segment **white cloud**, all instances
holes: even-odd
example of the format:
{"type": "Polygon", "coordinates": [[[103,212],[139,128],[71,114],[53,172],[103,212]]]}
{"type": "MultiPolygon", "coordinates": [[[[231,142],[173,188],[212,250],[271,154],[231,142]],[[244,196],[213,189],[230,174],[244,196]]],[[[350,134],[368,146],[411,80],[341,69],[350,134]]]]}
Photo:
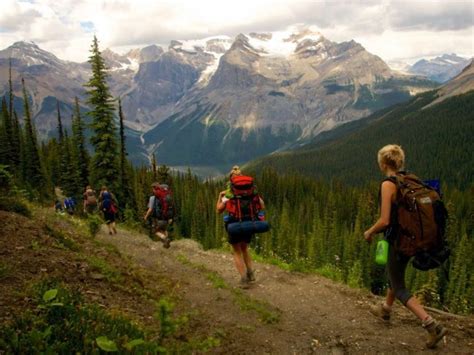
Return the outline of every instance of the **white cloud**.
{"type": "Polygon", "coordinates": [[[93,30],[99,39],[101,48],[127,48],[155,43],[167,45],[171,39],[187,39],[205,37],[221,34],[233,36],[241,32],[281,30],[295,23],[303,23],[317,26],[325,37],[333,41],[357,40],[369,50],[387,60],[448,52],[453,52],[473,56],[474,16],[474,1],[406,0],[372,0],[356,1],[334,0],[245,0],[235,1],[213,0],[37,0],[33,2],[2,0],[2,8],[10,10],[0,12],[0,47],[3,48],[18,40],[32,40],[45,49],[53,52],[60,58],[78,61],[87,60],[93,30]]]}

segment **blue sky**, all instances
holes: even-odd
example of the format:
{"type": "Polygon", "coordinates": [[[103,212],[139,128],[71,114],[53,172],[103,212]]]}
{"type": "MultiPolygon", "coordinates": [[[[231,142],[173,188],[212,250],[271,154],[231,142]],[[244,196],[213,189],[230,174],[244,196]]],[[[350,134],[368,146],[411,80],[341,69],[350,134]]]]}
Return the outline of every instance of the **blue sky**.
{"type": "Polygon", "coordinates": [[[77,61],[86,61],[93,33],[97,35],[103,48],[109,47],[119,52],[128,49],[153,44],[167,45],[173,39],[194,39],[218,35],[234,36],[241,33],[283,30],[289,26],[297,24],[314,25],[328,39],[338,42],[354,39],[370,51],[388,61],[401,59],[410,61],[420,57],[430,57],[445,53],[455,53],[473,57],[474,39],[474,1],[404,0],[359,1],[321,0],[154,0],[2,0],[2,9],[10,9],[0,13],[0,48],[4,48],[16,41],[24,40],[33,41],[41,47],[54,53],[60,58],[77,61]]]}

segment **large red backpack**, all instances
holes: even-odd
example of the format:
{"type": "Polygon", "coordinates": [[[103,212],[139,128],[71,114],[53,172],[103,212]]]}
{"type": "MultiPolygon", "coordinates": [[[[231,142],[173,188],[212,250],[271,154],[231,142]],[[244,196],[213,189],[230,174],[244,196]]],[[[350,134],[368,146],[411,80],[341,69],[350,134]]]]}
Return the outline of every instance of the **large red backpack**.
{"type": "Polygon", "coordinates": [[[156,188],[154,188],[154,194],[155,198],[153,208],[153,212],[152,216],[157,219],[166,220],[174,218],[174,207],[173,202],[172,191],[169,186],[165,184],[161,184],[156,188]]]}
{"type": "Polygon", "coordinates": [[[233,221],[234,220],[238,221],[249,220],[258,220],[258,213],[261,209],[260,199],[253,178],[249,176],[239,175],[240,176],[235,176],[230,179],[230,187],[233,196],[226,202],[226,210],[233,221]]]}

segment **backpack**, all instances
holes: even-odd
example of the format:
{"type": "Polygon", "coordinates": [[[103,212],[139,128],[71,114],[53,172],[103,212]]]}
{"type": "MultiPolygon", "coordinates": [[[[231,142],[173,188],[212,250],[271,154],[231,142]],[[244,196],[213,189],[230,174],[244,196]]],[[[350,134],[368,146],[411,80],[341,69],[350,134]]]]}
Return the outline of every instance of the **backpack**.
{"type": "Polygon", "coordinates": [[[226,209],[231,221],[253,220],[253,221],[258,219],[258,214],[261,210],[260,197],[257,192],[257,189],[254,183],[253,177],[240,175],[238,176],[233,176],[230,181],[230,188],[233,196],[226,202],[226,209]]]}
{"type": "Polygon", "coordinates": [[[86,195],[86,204],[89,205],[97,205],[97,199],[94,190],[91,189],[87,189],[85,193],[86,195]]]}
{"type": "Polygon", "coordinates": [[[397,223],[394,245],[397,251],[407,256],[415,256],[413,262],[413,266],[422,270],[427,270],[441,265],[449,256],[450,252],[445,239],[445,232],[447,216],[447,211],[440,197],[440,194],[433,188],[422,181],[416,175],[405,173],[397,173],[397,175],[388,179],[397,185],[396,209],[397,223]]]}
{"type": "Polygon", "coordinates": [[[154,189],[154,200],[152,217],[161,220],[168,220],[174,218],[174,206],[173,202],[172,191],[170,187],[166,184],[162,184],[158,186],[160,187],[154,189]]]}
{"type": "Polygon", "coordinates": [[[108,212],[112,213],[116,213],[117,211],[117,209],[114,203],[111,193],[106,191],[102,193],[102,202],[101,206],[102,210],[108,212]]]}

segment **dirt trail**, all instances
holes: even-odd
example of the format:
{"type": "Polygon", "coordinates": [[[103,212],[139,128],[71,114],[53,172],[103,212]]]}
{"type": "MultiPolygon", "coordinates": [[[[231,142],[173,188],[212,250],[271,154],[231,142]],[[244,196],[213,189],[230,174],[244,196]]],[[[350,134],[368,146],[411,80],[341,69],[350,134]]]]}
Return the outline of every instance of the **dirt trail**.
{"type": "Polygon", "coordinates": [[[109,236],[103,229],[97,238],[117,246],[122,253],[129,256],[141,266],[165,274],[175,282],[174,290],[181,303],[199,312],[197,327],[207,327],[216,333],[225,334],[223,343],[213,352],[222,353],[272,354],[345,353],[411,353],[428,351],[432,353],[457,353],[474,354],[474,317],[457,319],[434,315],[449,328],[450,334],[435,350],[426,350],[424,346],[425,332],[413,315],[397,304],[390,324],[385,324],[368,313],[368,305],[382,300],[364,291],[353,289],[316,275],[307,275],[284,271],[274,266],[255,263],[257,281],[250,289],[240,290],[237,286],[238,277],[233,265],[231,254],[218,251],[204,251],[193,240],[174,241],[170,249],[164,249],[161,243],[151,241],[147,236],[122,230],[117,235],[109,236]]]}

